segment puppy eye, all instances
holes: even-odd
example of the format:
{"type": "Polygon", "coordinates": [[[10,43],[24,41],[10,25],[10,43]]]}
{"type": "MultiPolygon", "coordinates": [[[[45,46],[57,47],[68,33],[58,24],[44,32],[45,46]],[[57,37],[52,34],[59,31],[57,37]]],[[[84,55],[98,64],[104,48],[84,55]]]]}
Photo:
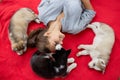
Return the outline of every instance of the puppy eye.
{"type": "Polygon", "coordinates": [[[105,62],[101,61],[102,64],[105,64],[103,63],[105,62]]]}
{"type": "Polygon", "coordinates": [[[95,25],[96,29],[97,28],[99,27],[95,25]]]}
{"type": "Polygon", "coordinates": [[[95,66],[95,63],[92,65],[95,66]]]}

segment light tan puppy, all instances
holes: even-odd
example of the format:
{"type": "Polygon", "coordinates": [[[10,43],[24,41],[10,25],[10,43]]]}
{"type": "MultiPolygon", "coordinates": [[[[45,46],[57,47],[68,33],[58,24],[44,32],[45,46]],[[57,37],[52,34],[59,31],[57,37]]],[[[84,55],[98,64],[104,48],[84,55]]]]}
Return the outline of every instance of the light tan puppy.
{"type": "Polygon", "coordinates": [[[11,47],[13,51],[16,51],[18,55],[24,54],[22,53],[25,52],[27,48],[26,43],[27,45],[27,32],[28,24],[32,21],[34,20],[35,21],[38,23],[40,23],[38,17],[37,16],[31,9],[27,8],[22,8],[17,11],[15,13],[12,17],[10,21],[9,30],[8,28],[9,32],[9,38],[11,43],[11,47]]]}
{"type": "Polygon", "coordinates": [[[113,29],[108,25],[104,23],[99,22],[95,22],[93,23],[88,25],[87,27],[92,29],[95,34],[94,41],[93,39],[93,44],[89,45],[86,45],[82,44],[78,46],[78,49],[84,49],[84,50],[77,53],[77,56],[86,55],[90,55],[92,59],[93,60],[89,63],[89,67],[92,68],[94,68],[96,70],[103,71],[103,73],[105,69],[107,64],[110,57],[110,54],[114,44],[115,38],[113,29]]]}

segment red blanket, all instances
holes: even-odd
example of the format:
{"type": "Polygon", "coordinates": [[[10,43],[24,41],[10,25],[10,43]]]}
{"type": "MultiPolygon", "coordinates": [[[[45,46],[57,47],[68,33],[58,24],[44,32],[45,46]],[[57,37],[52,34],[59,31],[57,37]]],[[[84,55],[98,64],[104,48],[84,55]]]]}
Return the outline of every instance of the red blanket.
{"type": "MultiPolygon", "coordinates": [[[[63,46],[67,49],[72,49],[72,51],[69,57],[74,57],[76,62],[78,65],[76,69],[75,69],[64,78],[58,78],[54,80],[58,80],[101,80],[118,80],[118,79],[120,76],[120,52],[119,54],[120,48],[120,5],[120,0],[91,0],[97,14],[93,21],[91,22],[97,21],[104,22],[108,24],[114,29],[115,33],[115,42],[110,58],[105,74],[103,74],[99,72],[92,69],[88,68],[88,64],[91,59],[90,56],[82,56],[78,58],[77,59],[76,54],[79,50],[77,48],[78,45],[81,44],[91,44],[94,37],[94,32],[93,34],[92,30],[88,29],[85,30],[76,35],[69,34],[65,33],[66,37],[65,37],[63,46]]],[[[11,49],[10,42],[8,36],[8,28],[11,16],[12,16],[14,12],[20,8],[25,7],[31,8],[36,13],[38,13],[37,8],[37,7],[40,2],[40,0],[2,0],[4,1],[0,2],[0,80],[44,80],[43,78],[36,75],[32,70],[30,66],[30,59],[33,53],[34,51],[35,53],[36,48],[28,48],[27,51],[23,55],[19,56],[14,52],[11,49]]],[[[36,29],[40,27],[44,27],[44,26],[41,22],[41,24],[34,23],[36,22],[31,22],[29,25],[29,27],[28,32],[29,32],[34,29],[36,29]]]]}

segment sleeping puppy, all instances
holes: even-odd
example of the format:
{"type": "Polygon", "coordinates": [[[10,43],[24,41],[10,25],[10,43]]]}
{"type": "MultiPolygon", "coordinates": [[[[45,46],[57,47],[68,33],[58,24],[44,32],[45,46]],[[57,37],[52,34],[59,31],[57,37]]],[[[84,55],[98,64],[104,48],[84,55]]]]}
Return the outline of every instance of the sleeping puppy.
{"type": "Polygon", "coordinates": [[[107,64],[110,57],[111,52],[114,44],[115,38],[114,32],[112,28],[108,25],[104,23],[99,22],[95,22],[93,23],[88,25],[87,27],[92,29],[95,34],[95,37],[93,41],[93,44],[89,45],[86,45],[82,44],[78,46],[78,49],[84,49],[84,50],[77,53],[77,56],[86,55],[90,55],[92,59],[93,60],[89,63],[89,67],[91,68],[95,68],[93,69],[98,70],[104,72],[107,64]]]}
{"type": "Polygon", "coordinates": [[[27,48],[26,43],[27,45],[27,32],[28,24],[32,21],[34,20],[35,22],[40,23],[38,17],[37,16],[31,9],[27,8],[22,8],[17,11],[15,13],[12,17],[10,21],[10,24],[8,29],[9,31],[9,38],[11,43],[11,47],[13,51],[16,51],[18,55],[24,54],[22,53],[25,52],[27,48]]]}
{"type": "Polygon", "coordinates": [[[74,58],[68,58],[69,55],[71,51],[70,49],[68,50],[66,50],[63,48],[62,47],[60,44],[57,44],[56,47],[56,51],[53,53],[45,53],[38,51],[34,53],[31,59],[31,66],[33,71],[40,76],[48,79],[48,80],[52,78],[61,77],[63,77],[67,75],[67,73],[71,72],[71,70],[73,70],[77,65],[78,64],[74,63],[74,58]],[[66,63],[72,63],[68,66],[67,66],[68,64],[66,63]]]}

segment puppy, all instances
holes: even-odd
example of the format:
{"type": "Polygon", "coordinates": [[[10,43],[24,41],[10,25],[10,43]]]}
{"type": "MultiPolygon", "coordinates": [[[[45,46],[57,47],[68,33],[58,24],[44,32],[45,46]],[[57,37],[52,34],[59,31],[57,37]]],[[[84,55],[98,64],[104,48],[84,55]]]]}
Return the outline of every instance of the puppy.
{"type": "Polygon", "coordinates": [[[68,73],[72,71],[70,70],[73,70],[77,65],[78,64],[74,63],[74,58],[69,58],[68,60],[69,53],[70,55],[71,50],[66,50],[63,48],[62,47],[59,43],[57,46],[56,44],[56,49],[55,53],[43,53],[39,51],[35,52],[33,55],[31,59],[31,66],[33,71],[40,76],[45,78],[49,79],[57,77],[63,77],[68,73]],[[67,63],[72,63],[68,66],[67,67],[67,63]]]}
{"type": "Polygon", "coordinates": [[[8,34],[9,32],[9,38],[11,43],[11,47],[13,51],[16,51],[18,55],[24,54],[22,53],[25,52],[27,48],[26,43],[27,45],[27,32],[28,24],[32,21],[34,20],[35,22],[40,23],[39,18],[38,20],[37,14],[34,13],[31,9],[27,8],[22,8],[17,11],[15,13],[12,17],[10,21],[10,24],[8,30],[9,30],[8,34]]]}
{"type": "Polygon", "coordinates": [[[104,72],[107,64],[110,57],[111,52],[114,44],[115,38],[113,29],[108,25],[104,23],[99,22],[95,22],[93,23],[88,25],[87,27],[92,29],[95,34],[94,41],[93,39],[93,44],[89,45],[86,45],[82,44],[78,46],[78,49],[84,49],[84,50],[77,53],[77,56],[86,55],[90,55],[92,59],[93,60],[89,63],[89,67],[91,68],[95,68],[93,69],[98,70],[104,72]]]}

